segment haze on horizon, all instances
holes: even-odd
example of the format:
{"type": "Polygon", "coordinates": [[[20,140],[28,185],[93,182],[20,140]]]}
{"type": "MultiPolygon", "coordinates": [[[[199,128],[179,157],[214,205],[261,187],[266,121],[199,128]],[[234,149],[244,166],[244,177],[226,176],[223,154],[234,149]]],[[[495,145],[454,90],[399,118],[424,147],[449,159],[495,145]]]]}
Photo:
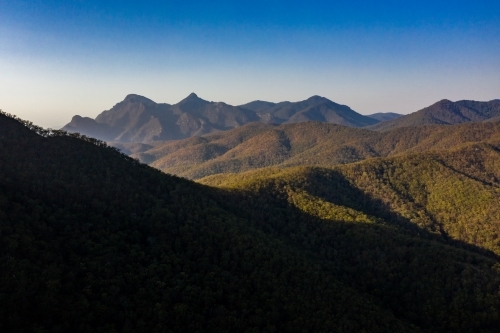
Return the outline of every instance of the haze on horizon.
{"type": "Polygon", "coordinates": [[[445,98],[452,100],[469,99],[487,101],[500,97],[500,1],[416,1],[402,3],[397,1],[308,1],[216,1],[208,3],[200,1],[66,1],[0,0],[0,109],[47,127],[63,126],[76,114],[93,117],[117,103],[130,93],[143,95],[157,102],[176,103],[193,91],[204,99],[239,105],[258,99],[276,102],[287,100],[296,101],[319,95],[349,106],[359,113],[391,112],[410,113],[445,98]]]}

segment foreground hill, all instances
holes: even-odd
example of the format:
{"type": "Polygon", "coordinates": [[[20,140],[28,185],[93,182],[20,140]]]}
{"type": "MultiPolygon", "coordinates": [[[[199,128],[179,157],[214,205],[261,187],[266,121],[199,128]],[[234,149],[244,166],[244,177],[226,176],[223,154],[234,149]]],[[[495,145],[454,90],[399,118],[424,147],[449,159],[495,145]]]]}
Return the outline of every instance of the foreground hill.
{"type": "Polygon", "coordinates": [[[229,130],[251,122],[276,123],[292,123],[312,120],[358,127],[376,124],[378,120],[362,115],[343,105],[337,104],[323,97],[315,96],[300,102],[284,102],[276,104],[267,102],[256,101],[242,106],[232,106],[222,102],[210,102],[200,98],[193,93],[175,105],[163,104],[158,104],[147,98],[137,95],[129,95],[121,102],[117,104],[111,109],[103,112],[94,119],[78,116],[74,116],[70,123],[63,127],[63,130],[74,133],[76,132],[106,141],[144,143],[150,143],[155,141],[176,140],[209,133],[229,130]]]}
{"type": "Polygon", "coordinates": [[[382,131],[404,127],[429,125],[433,124],[444,125],[451,125],[469,122],[480,122],[491,118],[500,116],[500,100],[494,100],[487,102],[482,102],[465,100],[454,102],[447,100],[441,100],[435,104],[413,113],[391,120],[379,123],[370,127],[372,129],[382,131]]]}
{"type": "Polygon", "coordinates": [[[238,172],[270,166],[288,166],[311,165],[328,167],[333,165],[350,163],[373,157],[382,157],[411,152],[445,149],[456,147],[469,142],[488,142],[500,146],[500,122],[466,124],[453,126],[426,126],[411,128],[403,128],[385,132],[379,132],[336,125],[313,122],[277,126],[260,124],[249,124],[234,130],[189,139],[142,147],[138,149],[124,145],[118,147],[131,153],[131,156],[165,172],[195,179],[218,173],[238,172]]]}
{"type": "Polygon", "coordinates": [[[348,332],[352,327],[361,330],[408,329],[418,331],[412,325],[395,317],[370,296],[345,285],[331,273],[321,268],[321,260],[311,258],[300,250],[254,227],[254,222],[219,206],[219,193],[190,182],[166,175],[136,162],[114,150],[59,133],[42,137],[20,125],[18,121],[0,115],[0,213],[2,246],[0,280],[0,328],[2,332],[45,331],[57,332],[122,331],[202,331],[206,332],[255,331],[316,331],[337,329],[348,332]]]}
{"type": "Polygon", "coordinates": [[[500,262],[497,256],[478,247],[454,241],[417,227],[386,208],[384,203],[362,195],[340,177],[326,193],[310,193],[323,201],[304,199],[307,205],[298,204],[284,195],[296,189],[277,182],[242,191],[214,189],[164,174],[137,162],[95,140],[42,130],[33,125],[0,115],[0,244],[0,331],[7,332],[47,331],[54,332],[127,331],[148,332],[179,331],[202,332],[350,332],[354,331],[377,332],[495,332],[500,324],[500,262]],[[345,215],[327,215],[333,205],[339,206],[345,215]]]}

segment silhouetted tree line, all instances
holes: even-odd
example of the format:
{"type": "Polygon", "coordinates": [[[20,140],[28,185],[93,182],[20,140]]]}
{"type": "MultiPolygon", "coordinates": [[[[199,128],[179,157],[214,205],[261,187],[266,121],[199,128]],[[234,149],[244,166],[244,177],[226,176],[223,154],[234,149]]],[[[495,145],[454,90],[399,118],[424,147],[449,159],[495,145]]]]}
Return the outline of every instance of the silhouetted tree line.
{"type": "Polygon", "coordinates": [[[0,109],[0,114],[15,120],[21,124],[35,133],[43,137],[69,137],[85,141],[93,144],[99,147],[107,149],[112,151],[120,155],[124,158],[132,161],[137,164],[140,164],[138,160],[134,159],[123,153],[117,148],[109,145],[105,142],[96,138],[83,135],[79,133],[70,133],[61,129],[57,130],[58,129],[44,128],[34,124],[30,121],[21,119],[15,115],[6,112],[0,109]]]}

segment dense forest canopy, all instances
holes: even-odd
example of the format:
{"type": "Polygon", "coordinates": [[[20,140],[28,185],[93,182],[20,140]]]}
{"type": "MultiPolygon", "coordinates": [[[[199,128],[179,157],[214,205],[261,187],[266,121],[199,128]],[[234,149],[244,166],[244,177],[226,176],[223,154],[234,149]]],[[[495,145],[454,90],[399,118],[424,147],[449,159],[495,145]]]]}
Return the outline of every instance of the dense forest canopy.
{"type": "Polygon", "coordinates": [[[307,332],[496,332],[500,324],[500,262],[498,242],[499,150],[494,144],[480,141],[441,151],[374,159],[334,168],[300,167],[285,169],[268,168],[244,173],[212,176],[201,181],[212,187],[162,173],[127,156],[97,140],[58,131],[45,130],[6,114],[0,116],[0,331],[11,332],[307,332]]]}

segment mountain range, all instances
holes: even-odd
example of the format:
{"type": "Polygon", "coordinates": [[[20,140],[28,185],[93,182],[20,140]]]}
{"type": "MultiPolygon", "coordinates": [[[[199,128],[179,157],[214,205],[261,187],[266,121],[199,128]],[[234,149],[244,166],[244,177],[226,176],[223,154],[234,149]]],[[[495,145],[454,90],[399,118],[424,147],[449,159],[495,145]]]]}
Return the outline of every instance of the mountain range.
{"type": "Polygon", "coordinates": [[[198,98],[194,93],[175,105],[163,104],[158,104],[147,98],[137,95],[129,95],[121,102],[117,104],[110,110],[102,112],[95,120],[76,116],[63,129],[70,132],[77,132],[107,141],[132,142],[148,142],[162,140],[172,140],[219,131],[230,129],[259,119],[254,112],[222,103],[209,102],[198,98]]]}
{"type": "Polygon", "coordinates": [[[419,111],[406,115],[394,113],[378,113],[366,116],[359,114],[347,106],[338,104],[320,96],[313,96],[304,101],[275,103],[263,101],[255,101],[242,105],[234,106],[221,102],[208,102],[193,93],[177,104],[156,103],[145,97],[132,94],[109,110],[103,112],[94,119],[77,115],[62,129],[71,132],[76,132],[110,142],[121,143],[142,143],[149,144],[158,141],[178,140],[210,133],[230,130],[252,122],[258,122],[268,124],[286,124],[311,121],[315,121],[354,127],[365,127],[373,130],[384,131],[397,128],[441,124],[449,125],[470,122],[479,122],[500,117],[500,101],[481,102],[464,100],[456,102],[443,100],[419,111]]]}
{"type": "Polygon", "coordinates": [[[200,98],[193,93],[175,105],[156,103],[149,99],[138,95],[129,95],[122,101],[109,110],[101,113],[95,120],[87,117],[76,116],[62,129],[71,132],[76,132],[106,141],[147,143],[155,141],[177,140],[209,133],[229,130],[251,122],[273,123],[277,124],[310,121],[319,121],[340,124],[355,127],[361,127],[376,124],[380,120],[359,114],[346,106],[335,103],[323,97],[315,96],[303,101],[274,103],[257,101],[235,107],[222,102],[210,102],[200,98]]]}

